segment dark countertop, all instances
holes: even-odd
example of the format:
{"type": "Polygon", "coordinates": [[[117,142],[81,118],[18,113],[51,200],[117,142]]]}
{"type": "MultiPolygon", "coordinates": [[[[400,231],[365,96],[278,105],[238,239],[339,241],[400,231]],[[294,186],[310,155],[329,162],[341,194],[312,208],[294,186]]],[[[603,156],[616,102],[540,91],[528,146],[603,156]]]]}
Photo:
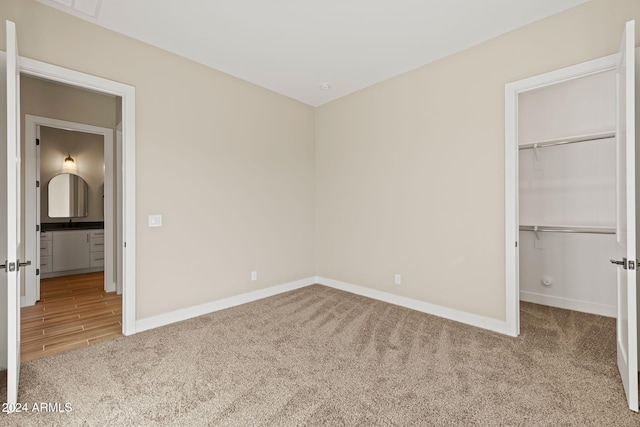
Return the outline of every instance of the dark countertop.
{"type": "Polygon", "coordinates": [[[104,222],[100,221],[98,222],[71,222],[49,223],[41,223],[41,231],[44,232],[50,231],[69,230],[97,229],[104,229],[104,222]]]}

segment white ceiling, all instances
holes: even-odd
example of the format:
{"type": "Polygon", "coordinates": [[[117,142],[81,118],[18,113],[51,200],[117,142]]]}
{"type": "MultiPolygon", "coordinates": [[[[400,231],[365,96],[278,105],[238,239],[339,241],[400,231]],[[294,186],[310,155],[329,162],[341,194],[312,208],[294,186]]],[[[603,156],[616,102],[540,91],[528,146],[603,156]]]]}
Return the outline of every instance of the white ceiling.
{"type": "Polygon", "coordinates": [[[283,0],[36,0],[91,22],[198,62],[311,105],[317,106],[404,72],[426,64],[527,24],[578,5],[589,0],[283,0]],[[328,91],[321,88],[322,83],[329,83],[331,87],[328,91]]]}

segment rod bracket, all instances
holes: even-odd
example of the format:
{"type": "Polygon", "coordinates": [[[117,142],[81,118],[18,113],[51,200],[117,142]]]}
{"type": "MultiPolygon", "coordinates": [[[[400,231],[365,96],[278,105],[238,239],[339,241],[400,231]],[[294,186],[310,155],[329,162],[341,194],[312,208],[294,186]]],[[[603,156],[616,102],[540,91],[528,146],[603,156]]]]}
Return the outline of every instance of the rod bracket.
{"type": "Polygon", "coordinates": [[[537,225],[533,227],[533,229],[534,235],[536,240],[540,240],[540,237],[538,231],[538,227],[537,225]]]}

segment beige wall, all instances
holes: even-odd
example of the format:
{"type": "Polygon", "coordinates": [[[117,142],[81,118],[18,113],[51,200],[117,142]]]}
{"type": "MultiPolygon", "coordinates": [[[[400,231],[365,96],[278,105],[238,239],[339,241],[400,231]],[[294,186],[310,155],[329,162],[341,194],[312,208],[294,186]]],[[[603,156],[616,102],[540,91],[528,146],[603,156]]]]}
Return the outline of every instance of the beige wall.
{"type": "Polygon", "coordinates": [[[505,319],[504,176],[504,85],[509,82],[617,52],[625,21],[635,18],[640,25],[640,2],[636,0],[595,0],[384,82],[318,108],[316,117],[317,193],[317,275],[397,294],[496,319],[505,319]],[[394,273],[402,273],[403,285],[393,285],[394,273]]]}
{"type": "Polygon", "coordinates": [[[116,121],[116,100],[114,96],[102,94],[28,76],[21,76],[21,111],[22,117],[21,126],[23,139],[25,134],[24,129],[25,124],[24,115],[27,114],[68,121],[115,129],[116,121]]]}
{"type": "Polygon", "coordinates": [[[49,218],[48,213],[48,193],[49,183],[52,178],[62,172],[63,159],[70,153],[76,163],[76,169],[75,174],[83,178],[87,184],[88,190],[88,216],[81,218],[73,218],[72,222],[104,221],[103,203],[104,177],[104,140],[102,135],[91,134],[82,132],[70,131],[42,126],[40,137],[40,169],[41,191],[41,210],[40,217],[42,223],[61,222],[68,222],[69,218],[49,218]]]}
{"type": "Polygon", "coordinates": [[[219,72],[88,23],[32,1],[8,0],[0,3],[0,16],[17,23],[20,55],[129,84],[136,88],[137,256],[137,319],[144,318],[314,275],[314,112],[313,108],[219,72]],[[147,225],[148,214],[163,214],[163,227],[150,229],[147,225]],[[260,273],[258,282],[250,282],[250,272],[256,270],[260,273]]]}
{"type": "Polygon", "coordinates": [[[504,83],[616,52],[624,21],[640,17],[640,3],[635,0],[596,0],[315,109],[200,65],[63,14],[32,1],[6,0],[0,4],[0,15],[16,22],[22,55],[136,86],[138,273],[138,319],[317,274],[497,319],[504,319],[504,83]],[[147,228],[147,214],[164,215],[163,228],[147,228]],[[403,285],[393,286],[393,273],[403,274],[403,285]],[[259,270],[259,283],[248,282],[251,270],[259,270]]]}

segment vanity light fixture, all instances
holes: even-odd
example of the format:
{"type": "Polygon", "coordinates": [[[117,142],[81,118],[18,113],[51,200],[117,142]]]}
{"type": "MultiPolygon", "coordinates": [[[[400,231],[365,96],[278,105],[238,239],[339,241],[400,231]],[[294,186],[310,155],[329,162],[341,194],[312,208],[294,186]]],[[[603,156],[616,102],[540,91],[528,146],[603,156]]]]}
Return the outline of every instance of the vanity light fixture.
{"type": "Polygon", "coordinates": [[[74,159],[72,158],[70,154],[64,159],[63,166],[63,170],[76,170],[76,163],[74,159]]]}

